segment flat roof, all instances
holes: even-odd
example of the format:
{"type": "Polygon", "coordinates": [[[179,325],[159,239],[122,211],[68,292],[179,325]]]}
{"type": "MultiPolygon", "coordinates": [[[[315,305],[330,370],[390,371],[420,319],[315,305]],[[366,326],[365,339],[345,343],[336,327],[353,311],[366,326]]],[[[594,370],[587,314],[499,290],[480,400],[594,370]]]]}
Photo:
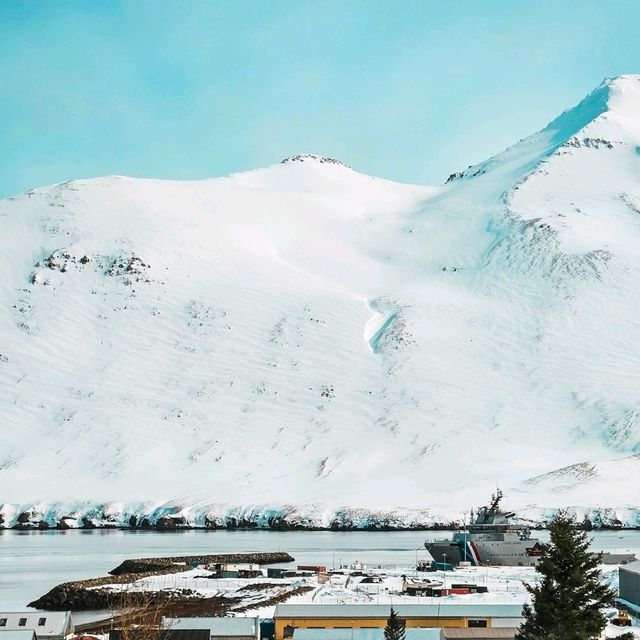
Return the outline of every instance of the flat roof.
{"type": "Polygon", "coordinates": [[[627,571],[631,573],[640,574],[640,560],[638,560],[633,562],[622,565],[619,568],[620,571],[627,571]]]}
{"type": "Polygon", "coordinates": [[[504,628],[500,627],[484,628],[455,628],[447,627],[442,629],[442,635],[444,640],[452,639],[473,640],[471,639],[485,640],[502,639],[513,640],[517,632],[517,628],[504,628]]]}
{"type": "MultiPolygon", "coordinates": [[[[349,628],[339,629],[335,628],[329,629],[313,629],[304,628],[300,629],[294,629],[293,640],[382,640],[384,637],[384,628],[368,629],[353,629],[349,628]]],[[[405,636],[406,640],[441,640],[441,632],[439,628],[428,629],[426,628],[405,628],[405,636]]]]}
{"type": "MultiPolygon", "coordinates": [[[[210,640],[211,636],[208,629],[182,629],[178,630],[172,629],[167,629],[156,634],[157,640],[210,640]]],[[[148,640],[148,629],[133,628],[126,631],[127,640],[148,640]]],[[[123,630],[119,629],[114,630],[109,630],[108,635],[109,640],[124,640],[123,630]]]]}
{"type": "Polygon", "coordinates": [[[174,630],[199,629],[205,629],[209,631],[211,636],[256,636],[259,623],[257,617],[191,617],[187,618],[163,618],[162,623],[162,627],[174,630]]]}
{"type": "Polygon", "coordinates": [[[518,618],[522,617],[522,604],[451,603],[443,602],[439,604],[412,604],[404,605],[354,604],[336,605],[314,604],[278,604],[275,611],[274,618],[379,618],[388,617],[392,606],[401,618],[446,617],[471,617],[518,618]]]}

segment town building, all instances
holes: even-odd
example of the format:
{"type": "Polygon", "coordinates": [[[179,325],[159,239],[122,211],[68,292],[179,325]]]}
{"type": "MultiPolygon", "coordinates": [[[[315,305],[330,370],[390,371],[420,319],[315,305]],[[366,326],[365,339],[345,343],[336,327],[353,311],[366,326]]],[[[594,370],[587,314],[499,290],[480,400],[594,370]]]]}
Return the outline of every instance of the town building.
{"type": "Polygon", "coordinates": [[[204,630],[208,632],[210,640],[260,640],[260,620],[256,617],[192,617],[188,618],[163,618],[162,627],[171,631],[204,630]]]}
{"type": "Polygon", "coordinates": [[[640,560],[619,567],[619,595],[617,602],[629,610],[634,616],[640,616],[640,560]]]}
{"type": "Polygon", "coordinates": [[[442,636],[442,640],[513,640],[517,632],[517,628],[506,628],[496,627],[494,628],[445,628],[441,630],[442,636]]]}
{"type": "MultiPolygon", "coordinates": [[[[384,628],[368,629],[364,628],[352,629],[343,629],[335,628],[333,629],[298,629],[294,631],[293,640],[384,640],[384,628]]],[[[412,628],[405,630],[405,640],[441,640],[441,630],[438,628],[426,629],[428,628],[412,628]]]]}
{"type": "MultiPolygon", "coordinates": [[[[178,630],[166,629],[164,630],[158,630],[156,636],[158,640],[211,640],[208,631],[204,629],[191,629],[178,630]]],[[[124,632],[120,629],[109,630],[108,639],[111,640],[128,640],[149,640],[149,630],[144,628],[128,629],[125,636],[124,632]]],[[[81,636],[81,638],[86,638],[86,636],[81,636]]]]}
{"type": "Polygon", "coordinates": [[[36,640],[35,630],[30,629],[24,629],[12,630],[0,629],[0,640],[36,640]]]}
{"type": "MultiPolygon", "coordinates": [[[[516,628],[465,628],[405,628],[405,640],[513,640],[516,633],[516,628]]],[[[384,629],[379,628],[373,629],[361,629],[299,629],[294,631],[293,640],[384,640],[384,629]]]]}
{"type": "Polygon", "coordinates": [[[262,575],[259,565],[254,563],[216,563],[207,567],[207,568],[215,573],[221,578],[249,578],[258,577],[262,575]]]}
{"type": "MultiPolygon", "coordinates": [[[[37,640],[64,640],[73,633],[74,629],[73,621],[70,612],[14,612],[0,613],[0,631],[34,631],[37,640]]],[[[3,634],[2,638],[8,640],[13,640],[3,634]]]]}
{"type": "MultiPolygon", "coordinates": [[[[436,604],[407,604],[393,605],[394,609],[405,624],[406,631],[415,628],[517,628],[522,621],[522,604],[451,603],[444,601],[436,604]]],[[[278,604],[275,613],[275,640],[293,639],[296,629],[317,629],[321,630],[338,629],[385,629],[391,605],[367,604],[357,605],[289,604],[278,604]]]]}

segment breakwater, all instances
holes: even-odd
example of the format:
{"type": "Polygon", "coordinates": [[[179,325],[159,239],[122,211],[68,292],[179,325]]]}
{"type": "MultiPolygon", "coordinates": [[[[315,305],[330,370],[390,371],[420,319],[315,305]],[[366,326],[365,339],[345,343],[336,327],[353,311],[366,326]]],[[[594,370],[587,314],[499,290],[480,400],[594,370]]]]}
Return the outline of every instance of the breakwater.
{"type": "MultiPolygon", "coordinates": [[[[127,559],[110,571],[108,576],[86,579],[59,584],[39,598],[29,603],[29,607],[47,610],[68,610],[75,611],[119,608],[122,598],[122,589],[97,589],[96,587],[130,584],[143,578],[169,574],[184,571],[194,565],[222,563],[244,563],[267,564],[294,562],[294,558],[286,552],[258,552],[254,553],[219,554],[207,554],[153,558],[127,559]]],[[[212,611],[223,612],[234,603],[228,598],[211,598],[203,599],[187,589],[166,593],[156,593],[151,596],[147,593],[128,591],[127,598],[134,601],[137,599],[148,604],[151,598],[154,605],[183,604],[194,602],[205,604],[212,611]]]]}

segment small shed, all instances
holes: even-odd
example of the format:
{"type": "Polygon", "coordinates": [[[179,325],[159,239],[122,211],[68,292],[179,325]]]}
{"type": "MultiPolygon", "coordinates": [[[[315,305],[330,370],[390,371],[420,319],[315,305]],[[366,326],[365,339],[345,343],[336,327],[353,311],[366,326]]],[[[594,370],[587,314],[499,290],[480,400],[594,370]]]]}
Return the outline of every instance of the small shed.
{"type": "Polygon", "coordinates": [[[262,573],[258,564],[252,563],[221,563],[215,565],[215,572],[222,578],[248,578],[259,577],[262,573]]]}
{"type": "Polygon", "coordinates": [[[281,567],[268,567],[267,570],[267,577],[272,578],[283,578],[284,574],[289,569],[281,567]]]}

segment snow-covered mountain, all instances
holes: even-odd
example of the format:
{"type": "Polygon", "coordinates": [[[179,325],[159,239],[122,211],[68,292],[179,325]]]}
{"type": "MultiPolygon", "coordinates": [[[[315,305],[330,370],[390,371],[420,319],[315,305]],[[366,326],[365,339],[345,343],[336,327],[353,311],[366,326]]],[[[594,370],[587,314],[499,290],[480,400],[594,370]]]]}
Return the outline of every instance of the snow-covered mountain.
{"type": "Polygon", "coordinates": [[[363,175],[336,161],[302,155],[265,169],[192,183],[112,177],[47,186],[0,202],[0,408],[0,496],[7,523],[29,505],[68,511],[73,504],[132,503],[145,500],[145,509],[171,499],[204,513],[214,505],[306,505],[317,517],[343,505],[368,509],[403,507],[455,514],[482,501],[497,484],[505,489],[509,505],[637,507],[640,466],[640,76],[624,76],[606,82],[542,130],[487,161],[456,174],[442,187],[411,186],[363,175]]]}

